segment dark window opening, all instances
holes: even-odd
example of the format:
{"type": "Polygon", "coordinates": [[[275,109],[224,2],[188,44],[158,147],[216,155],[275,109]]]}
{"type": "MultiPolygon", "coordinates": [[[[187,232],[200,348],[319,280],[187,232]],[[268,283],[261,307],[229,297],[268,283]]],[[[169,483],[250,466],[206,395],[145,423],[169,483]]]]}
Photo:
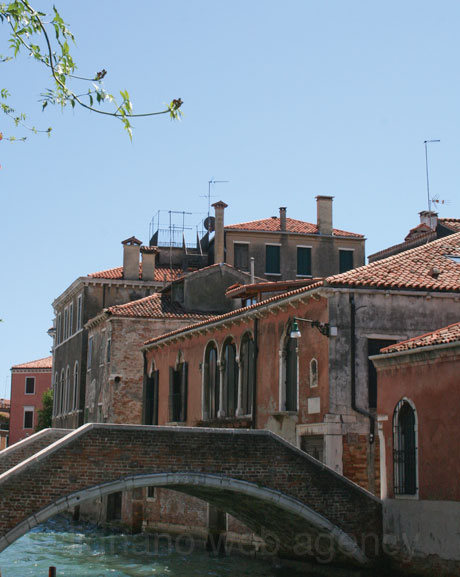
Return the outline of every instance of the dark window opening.
{"type": "Polygon", "coordinates": [[[107,521],[116,521],[121,520],[122,516],[122,492],[117,492],[108,495],[107,502],[107,521]]]}
{"type": "Polygon", "coordinates": [[[416,474],[416,465],[417,455],[415,425],[415,412],[407,401],[403,400],[398,403],[395,410],[394,417],[394,435],[393,439],[394,445],[394,491],[396,495],[415,495],[417,491],[416,474]]]}
{"type": "Polygon", "coordinates": [[[288,337],[285,352],[286,373],[285,392],[285,411],[297,411],[297,339],[295,339],[288,337]]]}
{"type": "Polygon", "coordinates": [[[217,350],[214,344],[212,343],[207,346],[205,355],[204,376],[205,399],[204,408],[204,419],[212,418],[216,418],[220,407],[219,388],[219,369],[217,363],[217,350]]]}
{"type": "Polygon", "coordinates": [[[224,388],[226,399],[226,416],[235,416],[238,403],[238,366],[236,362],[236,348],[234,342],[227,342],[224,348],[224,357],[223,361],[224,363],[224,388]]]}
{"type": "Polygon", "coordinates": [[[183,362],[178,365],[176,369],[170,367],[170,385],[169,412],[170,422],[185,422],[187,419],[187,363],[183,362]]]}
{"type": "Polygon", "coordinates": [[[243,338],[241,348],[240,358],[241,368],[241,374],[242,380],[241,384],[242,390],[242,408],[243,414],[247,415],[252,414],[252,407],[254,386],[255,374],[255,352],[254,341],[247,333],[243,338]]]}
{"type": "MultiPolygon", "coordinates": [[[[368,405],[370,409],[376,409],[377,407],[378,384],[377,383],[377,371],[372,361],[368,359],[368,405]]],[[[381,348],[395,344],[396,340],[384,339],[368,339],[368,357],[379,354],[381,348]]]]}
{"type": "Polygon", "coordinates": [[[280,246],[272,245],[266,245],[266,274],[280,274],[280,246]]]}
{"type": "Polygon", "coordinates": [[[33,377],[26,377],[25,382],[25,390],[26,394],[31,394],[29,395],[35,394],[35,378],[33,377]]]}
{"type": "Polygon", "coordinates": [[[245,271],[249,271],[249,244],[240,244],[234,243],[234,266],[239,269],[245,271]]]}
{"type": "Polygon", "coordinates": [[[158,401],[159,379],[159,371],[153,371],[152,375],[146,379],[145,406],[145,410],[144,425],[158,425],[158,401]]]}
{"type": "Polygon", "coordinates": [[[354,268],[354,262],[353,252],[355,251],[349,250],[339,250],[339,273],[345,272],[354,268]]]}
{"type": "Polygon", "coordinates": [[[34,411],[32,410],[25,410],[24,413],[24,429],[32,429],[33,427],[33,423],[34,411]]]}
{"type": "Polygon", "coordinates": [[[147,489],[147,498],[151,499],[155,499],[155,486],[148,486],[147,489]]]}
{"type": "Polygon", "coordinates": [[[323,462],[324,444],[324,440],[322,435],[302,435],[300,441],[301,439],[301,449],[305,452],[313,457],[319,461],[323,462]]]}
{"type": "Polygon", "coordinates": [[[311,248],[305,247],[297,247],[297,276],[312,276],[311,267],[311,248]]]}

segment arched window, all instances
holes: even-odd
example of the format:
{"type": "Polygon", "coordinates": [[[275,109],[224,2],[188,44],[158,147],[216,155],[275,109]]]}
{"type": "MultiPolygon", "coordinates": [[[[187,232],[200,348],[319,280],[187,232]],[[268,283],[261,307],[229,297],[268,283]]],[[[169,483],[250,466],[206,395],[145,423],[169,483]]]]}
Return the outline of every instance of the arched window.
{"type": "Polygon", "coordinates": [[[64,411],[64,389],[65,385],[64,376],[64,369],[61,370],[60,384],[59,405],[59,414],[62,415],[64,411]]]}
{"type": "Polygon", "coordinates": [[[59,379],[58,374],[59,373],[55,372],[54,384],[53,401],[53,416],[56,416],[59,412],[59,379]]]}
{"type": "Polygon", "coordinates": [[[179,351],[178,357],[174,367],[170,367],[170,378],[169,401],[169,418],[170,422],[186,422],[187,418],[187,405],[188,395],[187,391],[188,371],[188,365],[183,359],[182,353],[179,351]]]}
{"type": "Polygon", "coordinates": [[[310,362],[310,387],[317,387],[318,385],[318,363],[317,361],[314,357],[310,362]]]}
{"type": "Polygon", "coordinates": [[[218,355],[216,344],[214,342],[210,342],[207,346],[205,352],[203,371],[203,418],[204,420],[216,418],[220,407],[219,384],[219,378],[218,355]]]}
{"type": "Polygon", "coordinates": [[[69,413],[70,397],[70,368],[71,367],[67,366],[66,371],[65,389],[64,400],[64,409],[65,413],[69,413]]]}
{"type": "Polygon", "coordinates": [[[79,395],[79,369],[78,362],[76,362],[74,366],[73,385],[73,392],[72,409],[77,411],[78,407],[79,395]]]}
{"type": "Polygon", "coordinates": [[[238,403],[238,367],[236,359],[236,347],[233,340],[228,339],[225,343],[223,348],[222,355],[223,381],[223,386],[224,406],[222,407],[224,415],[222,416],[235,416],[238,403]]]}
{"type": "Polygon", "coordinates": [[[417,492],[417,438],[416,415],[415,408],[410,401],[406,399],[400,400],[395,409],[393,419],[393,443],[394,455],[393,459],[394,471],[394,491],[395,495],[415,495],[417,492]]]}
{"type": "Polygon", "coordinates": [[[244,415],[248,415],[252,414],[253,394],[254,390],[255,370],[255,352],[254,341],[249,333],[245,333],[241,342],[240,355],[240,393],[241,397],[239,410],[238,414],[244,415]]]}
{"type": "Polygon", "coordinates": [[[159,383],[159,370],[156,370],[154,361],[152,361],[150,372],[145,377],[144,409],[144,424],[149,425],[158,425],[158,405],[159,383]]]}

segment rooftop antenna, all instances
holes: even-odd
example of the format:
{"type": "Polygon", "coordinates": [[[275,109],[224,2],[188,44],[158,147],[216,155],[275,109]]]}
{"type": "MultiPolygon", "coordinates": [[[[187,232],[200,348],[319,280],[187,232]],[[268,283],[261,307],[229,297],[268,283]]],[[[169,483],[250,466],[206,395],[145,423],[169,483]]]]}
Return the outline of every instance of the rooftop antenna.
{"type": "Polygon", "coordinates": [[[209,218],[210,214],[211,198],[215,197],[213,196],[215,195],[211,195],[211,186],[218,183],[228,183],[231,181],[223,180],[214,180],[212,177],[211,179],[208,183],[208,194],[206,195],[202,195],[203,198],[207,198],[208,200],[208,211],[207,215],[209,218]]]}
{"type": "Polygon", "coordinates": [[[430,197],[429,184],[429,180],[428,159],[428,151],[427,153],[428,147],[426,146],[430,143],[438,143],[441,141],[437,139],[433,140],[426,140],[424,141],[425,149],[426,171],[427,196],[428,200],[428,211],[431,211],[431,207],[432,201],[430,197]]]}

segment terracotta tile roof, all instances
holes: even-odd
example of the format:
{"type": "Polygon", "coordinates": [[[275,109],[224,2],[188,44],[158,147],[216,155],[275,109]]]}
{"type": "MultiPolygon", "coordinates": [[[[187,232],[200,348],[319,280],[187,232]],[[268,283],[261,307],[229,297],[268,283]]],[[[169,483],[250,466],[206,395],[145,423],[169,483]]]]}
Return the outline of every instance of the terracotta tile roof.
{"type": "Polygon", "coordinates": [[[445,344],[453,342],[460,342],[460,322],[445,327],[417,337],[400,342],[384,348],[380,352],[384,354],[411,350],[429,346],[445,344]]]}
{"type": "Polygon", "coordinates": [[[441,218],[443,219],[438,219],[438,220],[441,224],[455,232],[460,232],[460,219],[448,218],[441,218]]]}
{"type": "MultiPolygon", "coordinates": [[[[273,232],[280,232],[280,221],[279,217],[271,217],[271,218],[230,225],[225,226],[225,230],[241,230],[250,231],[273,232]]],[[[286,231],[291,233],[306,234],[318,234],[318,228],[316,224],[306,222],[290,218],[286,218],[286,231]]],[[[363,238],[365,237],[360,234],[345,231],[337,229],[333,229],[333,235],[342,237],[363,238]]]]}
{"type": "Polygon", "coordinates": [[[437,233],[431,229],[416,235],[408,236],[404,242],[388,247],[368,256],[368,261],[373,263],[376,259],[380,259],[408,250],[437,239],[437,233]]]}
{"type": "Polygon", "coordinates": [[[48,357],[13,366],[12,369],[52,369],[52,356],[48,357]]]}
{"type": "MultiPolygon", "coordinates": [[[[183,274],[182,268],[178,267],[170,269],[170,267],[166,265],[157,265],[155,268],[155,281],[160,282],[171,282],[183,274]]],[[[114,280],[123,280],[123,266],[114,268],[89,274],[88,277],[93,278],[100,278],[114,280]]],[[[142,263],[139,266],[139,277],[141,281],[142,267],[142,263]]]]}
{"type": "Polygon", "coordinates": [[[424,223],[422,223],[417,226],[411,229],[405,238],[405,241],[407,241],[414,238],[419,236],[424,233],[434,232],[433,231],[429,226],[424,223]]]}
{"type": "Polygon", "coordinates": [[[330,286],[343,286],[366,287],[444,291],[460,291],[460,265],[446,255],[460,256],[460,232],[389,257],[326,279],[326,284],[330,286]]]}
{"type": "Polygon", "coordinates": [[[147,297],[121,305],[117,305],[107,308],[105,312],[113,316],[121,317],[140,318],[174,318],[197,319],[206,319],[215,315],[212,313],[207,313],[187,311],[178,303],[173,303],[168,297],[161,293],[155,293],[147,297]]]}
{"type": "Polygon", "coordinates": [[[205,325],[217,322],[252,311],[272,303],[324,287],[348,287],[390,289],[444,291],[460,292],[460,264],[456,263],[446,255],[457,255],[460,259],[460,232],[414,249],[392,256],[341,274],[331,276],[312,284],[274,296],[249,306],[240,308],[225,314],[215,316],[192,325],[159,336],[147,341],[144,345],[153,344],[158,341],[177,335],[188,330],[199,328],[205,325]],[[433,269],[440,271],[436,278],[432,277],[433,269]]]}
{"type": "Polygon", "coordinates": [[[270,281],[248,284],[243,284],[237,283],[228,287],[224,295],[229,298],[237,298],[241,295],[245,296],[268,292],[285,292],[297,288],[318,283],[323,278],[307,278],[305,279],[301,279],[281,281],[270,281]]]}

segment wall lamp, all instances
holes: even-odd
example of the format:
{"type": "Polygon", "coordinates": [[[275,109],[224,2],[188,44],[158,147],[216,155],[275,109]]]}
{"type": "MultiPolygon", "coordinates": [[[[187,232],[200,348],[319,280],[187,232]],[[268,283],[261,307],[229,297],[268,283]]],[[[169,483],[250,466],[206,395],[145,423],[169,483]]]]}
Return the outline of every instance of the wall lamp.
{"type": "Polygon", "coordinates": [[[298,339],[302,336],[298,326],[298,321],[307,322],[312,326],[318,329],[320,333],[328,337],[337,335],[337,327],[330,327],[329,323],[324,323],[319,321],[297,317],[294,317],[290,335],[290,337],[294,339],[298,339]]]}

